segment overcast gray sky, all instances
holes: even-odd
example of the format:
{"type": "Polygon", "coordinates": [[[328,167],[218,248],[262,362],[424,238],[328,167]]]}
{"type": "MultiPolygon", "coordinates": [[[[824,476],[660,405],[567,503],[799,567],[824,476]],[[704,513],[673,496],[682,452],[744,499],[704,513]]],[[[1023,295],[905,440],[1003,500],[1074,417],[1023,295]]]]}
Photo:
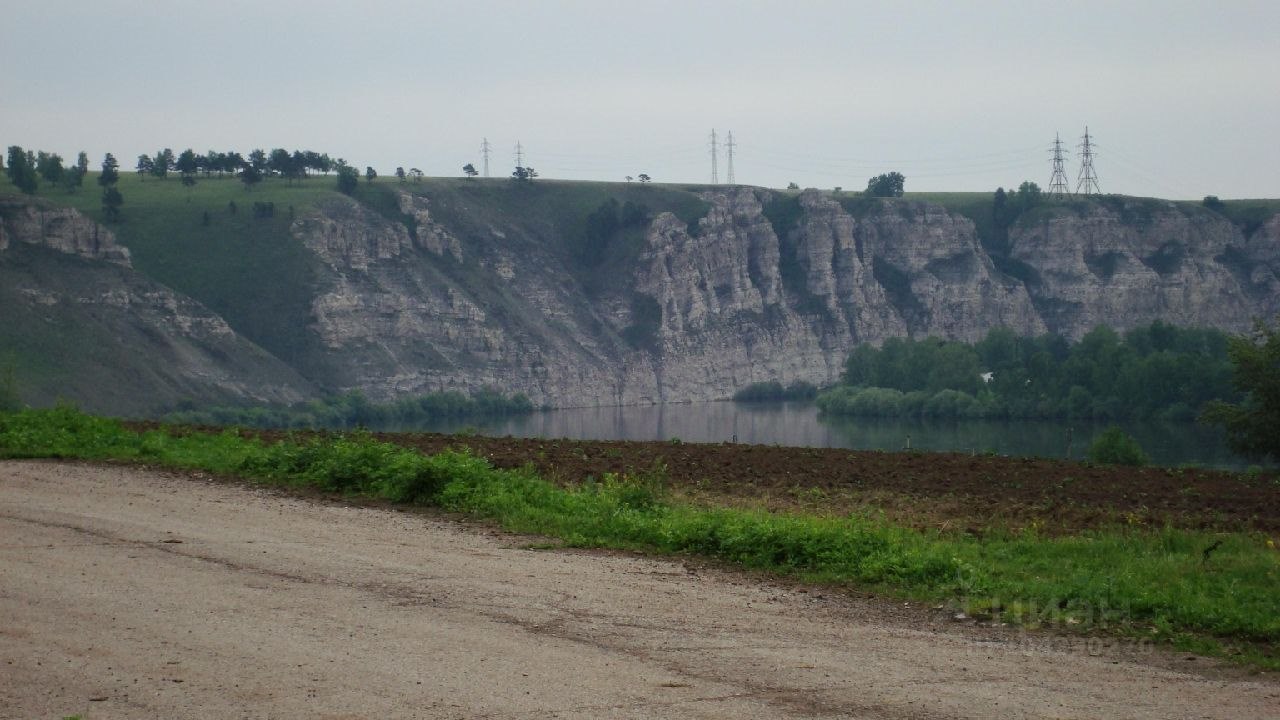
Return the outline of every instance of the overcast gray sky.
{"type": "MultiPolygon", "coordinates": [[[[1050,175],[1048,147],[1056,131],[1071,146],[1066,169],[1074,187],[1079,167],[1076,146],[1086,124],[1098,143],[1096,167],[1103,191],[1167,197],[1280,197],[1280,2],[861,2],[493,1],[163,0],[0,0],[0,143],[73,154],[87,149],[95,167],[108,150],[131,169],[137,156],[163,147],[230,150],[278,147],[312,149],[390,174],[398,164],[434,175],[457,175],[464,162],[479,164],[482,137],[493,143],[492,174],[510,174],[516,141],[525,147],[526,162],[546,177],[613,180],[647,171],[656,181],[705,182],[710,178],[709,132],[734,132],[738,183],[863,188],[869,176],[894,169],[907,175],[907,190],[989,190],[1030,179],[1045,187],[1050,175]]],[[[728,173],[721,148],[720,180],[728,173]]]]}

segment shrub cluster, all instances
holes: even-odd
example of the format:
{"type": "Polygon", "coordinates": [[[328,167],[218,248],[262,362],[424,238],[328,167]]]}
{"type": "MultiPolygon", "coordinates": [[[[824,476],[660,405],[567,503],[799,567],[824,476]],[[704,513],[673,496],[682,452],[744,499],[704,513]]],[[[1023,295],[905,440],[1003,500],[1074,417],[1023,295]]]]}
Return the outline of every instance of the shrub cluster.
{"type": "Polygon", "coordinates": [[[1089,448],[1088,455],[1089,460],[1095,463],[1134,466],[1141,466],[1147,464],[1149,460],[1147,456],[1135,439],[1125,433],[1117,426],[1111,426],[1095,439],[1089,448]]]}
{"type": "Polygon", "coordinates": [[[818,395],[818,388],[813,384],[803,381],[795,381],[784,387],[779,381],[768,381],[753,383],[735,393],[732,398],[736,402],[798,401],[812,400],[818,395]]]}
{"type": "Polygon", "coordinates": [[[1005,328],[992,329],[985,338],[974,345],[931,338],[918,341],[891,337],[880,348],[859,345],[847,360],[841,386],[824,393],[817,400],[823,412],[852,415],[969,418],[1059,418],[1102,419],[1152,418],[1182,421],[1192,420],[1208,401],[1235,399],[1239,393],[1231,384],[1231,363],[1227,355],[1227,334],[1214,330],[1176,328],[1158,321],[1121,335],[1105,327],[1096,328],[1074,345],[1057,336],[1022,338],[1005,328]]]}

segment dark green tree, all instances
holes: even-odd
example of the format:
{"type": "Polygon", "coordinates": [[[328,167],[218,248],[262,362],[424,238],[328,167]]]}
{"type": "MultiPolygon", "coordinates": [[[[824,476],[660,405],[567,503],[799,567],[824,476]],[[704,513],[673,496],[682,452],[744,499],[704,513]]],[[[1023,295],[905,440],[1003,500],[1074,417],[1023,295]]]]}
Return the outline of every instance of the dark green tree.
{"type": "Polygon", "coordinates": [[[409,173],[414,183],[420,182],[424,175],[423,171],[415,167],[410,169],[409,173]]]}
{"type": "Polygon", "coordinates": [[[1249,458],[1280,458],[1280,325],[1274,328],[1256,320],[1253,332],[1229,338],[1227,351],[1232,365],[1232,382],[1245,396],[1240,403],[1212,402],[1202,415],[1202,420],[1225,427],[1229,447],[1236,452],[1249,458]]]}
{"type": "Polygon", "coordinates": [[[651,177],[645,173],[639,173],[638,178],[639,182],[643,184],[649,183],[651,181],[651,177]]]}
{"type": "Polygon", "coordinates": [[[395,171],[395,175],[400,183],[405,183],[407,178],[407,174],[403,166],[398,166],[395,171]]]}
{"type": "Polygon", "coordinates": [[[318,165],[319,155],[313,152],[307,151],[306,152],[295,150],[291,155],[288,176],[290,180],[301,180],[306,178],[308,169],[313,168],[318,165]]]}
{"type": "Polygon", "coordinates": [[[47,153],[41,150],[37,155],[37,171],[42,178],[48,183],[52,185],[60,184],[64,177],[66,171],[63,165],[63,159],[56,153],[47,153]]]}
{"type": "Polygon", "coordinates": [[[359,175],[357,170],[341,161],[337,163],[337,189],[344,194],[351,195],[355,192],[358,184],[359,175]]]}
{"type": "Polygon", "coordinates": [[[372,166],[366,166],[365,177],[366,181],[369,183],[373,182],[378,176],[377,172],[375,170],[372,166]]]}
{"type": "Polygon", "coordinates": [[[38,186],[37,174],[34,164],[30,163],[30,155],[20,147],[15,145],[8,148],[8,159],[5,167],[6,173],[13,184],[22,192],[28,194],[34,194],[38,186]]]}
{"type": "Polygon", "coordinates": [[[100,174],[97,180],[98,184],[105,188],[114,187],[119,179],[118,162],[112,153],[106,153],[103,160],[100,174]]]}
{"type": "Polygon", "coordinates": [[[174,167],[184,178],[191,177],[193,178],[199,169],[198,157],[192,149],[188,148],[180,154],[175,163],[174,167]]]}
{"type": "Polygon", "coordinates": [[[138,156],[135,168],[140,178],[145,182],[145,176],[152,173],[154,167],[154,163],[150,156],[142,154],[138,156]]]}
{"type": "Polygon", "coordinates": [[[200,168],[200,158],[196,155],[196,151],[188,148],[182,151],[182,155],[178,155],[178,162],[174,163],[174,167],[182,176],[182,186],[187,188],[187,202],[191,202],[191,188],[196,187],[196,173],[200,168]]]}
{"type": "Polygon", "coordinates": [[[472,163],[468,163],[462,167],[466,179],[472,179],[479,175],[479,173],[476,169],[472,163]]]}
{"type": "Polygon", "coordinates": [[[268,167],[271,172],[287,179],[292,180],[294,175],[293,168],[292,155],[285,148],[274,148],[270,153],[268,160],[268,167]]]}
{"type": "Polygon", "coordinates": [[[1016,198],[1018,206],[1019,212],[1024,212],[1040,204],[1043,198],[1043,194],[1041,189],[1036,183],[1029,181],[1024,181],[1019,187],[1016,193],[1016,198]]]}
{"type": "Polygon", "coordinates": [[[218,151],[210,149],[204,155],[198,156],[199,165],[202,172],[206,178],[211,176],[214,172],[218,172],[221,176],[220,155],[218,151]]]}
{"type": "Polygon", "coordinates": [[[230,151],[220,156],[221,166],[224,172],[233,174],[237,173],[246,165],[246,161],[242,155],[235,151],[230,151]]]}
{"type": "Polygon", "coordinates": [[[166,179],[170,170],[174,169],[176,158],[171,148],[165,148],[156,152],[153,158],[152,174],[162,179],[166,179]]]}
{"type": "Polygon", "coordinates": [[[84,178],[87,174],[89,166],[89,160],[86,152],[82,151],[78,153],[75,169],[75,179],[74,183],[76,188],[82,186],[84,178]]]}
{"type": "Polygon", "coordinates": [[[120,213],[120,208],[123,204],[123,197],[114,183],[104,188],[102,199],[102,207],[107,220],[110,222],[114,222],[118,220],[120,213]]]}
{"type": "Polygon", "coordinates": [[[240,171],[239,176],[241,181],[247,190],[252,190],[252,188],[263,180],[263,172],[257,165],[250,163],[243,166],[240,171]]]}
{"type": "Polygon", "coordinates": [[[905,178],[900,172],[893,171],[870,178],[867,186],[866,195],[870,197],[900,197],[904,194],[905,178]]]}
{"type": "Polygon", "coordinates": [[[996,226],[1005,230],[1011,222],[1009,203],[1007,194],[1003,187],[998,187],[993,196],[992,209],[992,219],[996,226]]]}
{"type": "Polygon", "coordinates": [[[940,346],[932,362],[928,377],[927,389],[934,392],[945,389],[953,389],[976,395],[982,386],[981,370],[977,353],[972,347],[959,342],[947,342],[940,346]]]}
{"type": "Polygon", "coordinates": [[[260,176],[266,172],[269,168],[269,162],[268,157],[265,151],[259,148],[251,151],[248,157],[248,163],[257,171],[260,176]]]}

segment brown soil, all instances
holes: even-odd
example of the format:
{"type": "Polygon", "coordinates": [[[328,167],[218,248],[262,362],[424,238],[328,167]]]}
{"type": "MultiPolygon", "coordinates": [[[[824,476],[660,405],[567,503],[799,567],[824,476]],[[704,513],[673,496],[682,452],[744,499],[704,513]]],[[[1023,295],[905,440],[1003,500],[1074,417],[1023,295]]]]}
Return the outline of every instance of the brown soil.
{"type": "MultiPolygon", "coordinates": [[[[978,533],[1033,530],[1049,535],[1118,525],[1280,533],[1280,480],[1274,473],[1253,476],[1214,470],[1098,466],[1061,460],[938,453],[898,453],[734,444],[558,440],[409,433],[377,433],[376,438],[433,454],[449,448],[466,448],[502,469],[530,465],[543,476],[568,485],[611,473],[660,477],[675,494],[702,502],[837,514],[874,513],[911,526],[978,533]]],[[[287,436],[286,432],[244,431],[272,442],[287,436]]],[[[137,429],[154,429],[155,424],[137,423],[137,429]]]]}
{"type": "Polygon", "coordinates": [[[466,447],[503,469],[532,465],[540,474],[569,484],[609,473],[662,475],[674,491],[698,499],[837,513],[884,511],[889,517],[916,525],[977,531],[1035,528],[1049,533],[1119,524],[1164,525],[1187,528],[1280,531],[1280,485],[1274,476],[1256,477],[1211,470],[1097,466],[1051,459],[978,456],[948,453],[896,453],[750,445],[588,441],[446,436],[433,434],[383,434],[378,438],[433,453],[452,447],[466,447]]]}
{"type": "MultiPolygon", "coordinates": [[[[724,443],[716,444],[523,438],[425,433],[373,433],[377,439],[430,453],[464,448],[503,469],[530,466],[542,476],[567,485],[608,474],[657,477],[675,494],[695,501],[834,514],[878,514],[915,527],[978,533],[1033,530],[1047,535],[1121,525],[1280,533],[1280,477],[1273,471],[1256,475],[1207,469],[1103,466],[1063,460],[950,453],[861,451],[830,448],[804,448],[724,443]]],[[[317,433],[245,430],[241,433],[272,442],[290,437],[303,438],[317,433]]],[[[222,432],[224,428],[179,428],[148,422],[127,423],[137,431],[163,428],[170,432],[222,432]]]]}

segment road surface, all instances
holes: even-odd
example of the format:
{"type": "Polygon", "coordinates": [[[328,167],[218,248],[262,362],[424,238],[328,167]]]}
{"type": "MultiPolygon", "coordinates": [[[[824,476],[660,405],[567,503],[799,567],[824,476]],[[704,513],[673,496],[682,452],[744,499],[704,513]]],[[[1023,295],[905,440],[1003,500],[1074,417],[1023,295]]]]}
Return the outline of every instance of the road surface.
{"type": "Polygon", "coordinates": [[[183,475],[112,466],[0,461],[0,718],[314,718],[900,718],[1252,718],[1280,716],[1280,683],[1181,655],[1095,652],[1080,644],[924,620],[921,610],[878,599],[852,599],[682,562],[614,554],[545,549],[536,538],[510,535],[432,515],[301,498],[183,475]]]}

